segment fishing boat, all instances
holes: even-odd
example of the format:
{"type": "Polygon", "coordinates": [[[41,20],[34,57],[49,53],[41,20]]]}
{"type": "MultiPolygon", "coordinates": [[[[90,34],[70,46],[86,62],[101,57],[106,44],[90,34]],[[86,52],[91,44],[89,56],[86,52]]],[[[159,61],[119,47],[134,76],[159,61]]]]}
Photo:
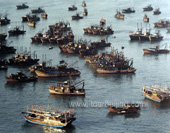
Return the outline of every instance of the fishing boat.
{"type": "Polygon", "coordinates": [[[48,91],[49,90],[51,94],[62,95],[71,95],[80,96],[84,96],[85,94],[84,84],[84,80],[82,80],[78,82],[73,84],[71,81],[71,79],[68,80],[70,81],[58,82],[57,82],[56,86],[54,85],[49,85],[48,91]],[[77,87],[79,86],[82,85],[82,86],[81,88],[77,87]]]}
{"type": "Polygon", "coordinates": [[[143,93],[145,96],[147,98],[153,101],[158,102],[165,102],[169,100],[170,100],[170,88],[167,86],[155,85],[151,85],[149,86],[143,86],[143,93]]]}
{"type": "Polygon", "coordinates": [[[30,52],[29,50],[29,52],[25,52],[21,54],[17,54],[13,57],[9,58],[9,64],[12,65],[27,66],[35,64],[40,60],[38,58],[37,60],[37,55],[35,54],[35,50],[33,54],[34,57],[32,59],[30,52]]]}
{"type": "Polygon", "coordinates": [[[34,21],[35,22],[40,21],[40,17],[36,16],[38,15],[33,14],[33,15],[28,14],[23,17],[22,18],[22,22],[34,21]]]}
{"type": "Polygon", "coordinates": [[[79,13],[76,13],[76,14],[72,16],[72,20],[78,20],[83,18],[83,16],[80,16],[79,13]]]}
{"type": "Polygon", "coordinates": [[[149,5],[145,7],[144,6],[143,11],[152,11],[153,9],[154,8],[150,5],[149,5]]]}
{"type": "Polygon", "coordinates": [[[17,72],[17,74],[10,74],[7,78],[6,76],[6,81],[9,82],[23,82],[36,81],[38,78],[34,76],[28,76],[21,72],[17,72]]]}
{"type": "Polygon", "coordinates": [[[25,9],[30,7],[28,6],[27,5],[23,3],[23,4],[20,5],[16,5],[17,9],[25,9]]]}
{"type": "Polygon", "coordinates": [[[36,35],[30,38],[32,42],[35,42],[40,43],[41,41],[42,36],[43,38],[43,34],[41,33],[37,33],[36,35]]]}
{"type": "Polygon", "coordinates": [[[157,15],[161,14],[161,12],[159,8],[158,8],[153,11],[153,15],[157,15]]]}
{"type": "Polygon", "coordinates": [[[135,10],[131,8],[126,8],[128,9],[122,9],[122,13],[135,13],[135,10]]]}
{"type": "Polygon", "coordinates": [[[147,15],[145,14],[143,18],[144,23],[145,22],[149,22],[149,19],[147,15]]]}
{"type": "Polygon", "coordinates": [[[45,11],[43,9],[39,7],[39,8],[31,10],[32,13],[43,13],[45,11]]]}
{"type": "Polygon", "coordinates": [[[114,49],[112,49],[110,54],[106,53],[101,53],[100,56],[90,56],[85,58],[86,60],[86,62],[90,63],[93,67],[96,72],[100,74],[108,74],[125,73],[133,73],[137,70],[133,67],[133,58],[129,59],[125,58],[123,52],[119,52],[113,48],[114,49]]]}
{"type": "Polygon", "coordinates": [[[108,47],[112,44],[111,43],[107,43],[105,39],[100,39],[99,41],[95,42],[91,42],[91,46],[95,48],[108,47]]]}
{"type": "Polygon", "coordinates": [[[27,22],[28,26],[33,27],[37,26],[36,25],[36,22],[34,21],[29,21],[27,22]]]}
{"type": "Polygon", "coordinates": [[[102,18],[101,17],[100,24],[101,25],[105,25],[106,23],[106,19],[102,18]]]}
{"type": "Polygon", "coordinates": [[[21,30],[18,28],[20,27],[16,27],[12,30],[10,30],[8,31],[9,35],[13,36],[11,35],[18,35],[23,34],[27,31],[23,30],[25,29],[21,30]]]}
{"type": "Polygon", "coordinates": [[[154,27],[162,28],[166,28],[166,27],[170,26],[170,21],[165,19],[163,20],[159,20],[158,22],[154,23],[154,27]]]}
{"type": "Polygon", "coordinates": [[[154,54],[165,53],[169,53],[170,51],[170,50],[167,49],[165,45],[165,48],[162,49],[161,50],[157,44],[154,48],[143,49],[144,54],[154,54]]]}
{"type": "Polygon", "coordinates": [[[87,45],[85,49],[80,49],[79,52],[80,55],[83,56],[95,55],[97,52],[97,51],[94,47],[88,46],[87,45]]]}
{"type": "Polygon", "coordinates": [[[86,8],[85,7],[83,14],[85,16],[89,15],[88,14],[88,12],[86,8]]]}
{"type": "Polygon", "coordinates": [[[39,77],[47,78],[54,77],[62,77],[67,76],[65,77],[72,76],[80,76],[81,72],[78,70],[71,67],[69,67],[65,64],[63,65],[59,64],[61,65],[57,65],[57,67],[49,67],[43,66],[43,68],[41,69],[35,70],[36,75],[39,77]]]}
{"type": "Polygon", "coordinates": [[[159,30],[155,32],[155,33],[150,35],[149,38],[150,41],[160,41],[164,38],[163,37],[160,33],[159,30]]]}
{"type": "Polygon", "coordinates": [[[48,16],[46,12],[44,12],[46,11],[42,12],[41,17],[45,19],[47,19],[47,15],[48,16]]]}
{"type": "Polygon", "coordinates": [[[110,105],[106,105],[110,112],[120,114],[136,113],[141,109],[141,108],[139,104],[124,104],[124,106],[122,107],[117,107],[110,105]]]}
{"type": "Polygon", "coordinates": [[[72,7],[68,7],[68,10],[71,11],[77,10],[77,7],[74,5],[70,6],[72,7]]]}
{"type": "Polygon", "coordinates": [[[86,2],[84,0],[82,3],[83,8],[84,7],[86,7],[86,2]]]}
{"type": "Polygon", "coordinates": [[[8,35],[4,33],[0,33],[0,42],[5,40],[7,36],[8,35]]]}
{"type": "Polygon", "coordinates": [[[52,108],[48,107],[49,108],[42,106],[44,105],[38,106],[32,105],[32,107],[28,106],[27,107],[27,111],[22,111],[21,113],[23,114],[26,121],[33,124],[36,124],[44,126],[48,126],[52,127],[59,128],[65,127],[69,125],[74,121],[76,120],[75,116],[74,109],[70,109],[67,111],[61,111],[61,109],[55,108],[56,109],[52,108]]]}
{"type": "Polygon", "coordinates": [[[1,17],[0,20],[0,25],[5,25],[10,24],[10,19],[7,18],[7,14],[5,17],[1,17]]]}
{"type": "Polygon", "coordinates": [[[120,19],[124,19],[124,17],[125,15],[118,11],[117,12],[115,15],[115,17],[120,19]]]}

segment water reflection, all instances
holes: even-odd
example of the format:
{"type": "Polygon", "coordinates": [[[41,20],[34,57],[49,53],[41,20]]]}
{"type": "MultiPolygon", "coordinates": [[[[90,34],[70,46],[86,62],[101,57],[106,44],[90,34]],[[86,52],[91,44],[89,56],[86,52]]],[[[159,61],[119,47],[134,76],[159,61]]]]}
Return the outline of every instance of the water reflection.
{"type": "Polygon", "coordinates": [[[51,94],[47,97],[54,99],[66,100],[67,101],[73,100],[80,99],[84,100],[85,96],[73,96],[59,95],[51,94]]]}
{"type": "Polygon", "coordinates": [[[107,115],[107,117],[112,118],[116,116],[124,115],[125,119],[132,118],[138,118],[140,115],[140,113],[133,113],[123,114],[119,114],[111,112],[110,111],[107,115]]]}
{"type": "Polygon", "coordinates": [[[146,98],[142,101],[150,105],[152,108],[157,109],[170,109],[170,101],[160,103],[156,102],[153,101],[146,98]]]}
{"type": "Polygon", "coordinates": [[[20,90],[20,91],[24,89],[25,84],[24,83],[20,83],[10,82],[12,83],[8,82],[5,84],[5,88],[7,88],[11,90],[20,90]]]}
{"type": "Polygon", "coordinates": [[[104,74],[94,73],[94,76],[97,77],[104,77],[102,78],[110,77],[114,77],[119,79],[121,78],[128,77],[126,78],[131,78],[132,80],[133,76],[137,75],[134,73],[126,73],[112,74],[104,74]]]}
{"type": "Polygon", "coordinates": [[[26,122],[22,125],[22,130],[25,130],[27,132],[36,132],[34,131],[38,132],[51,133],[71,133],[75,130],[75,126],[71,125],[69,125],[66,127],[62,128],[58,128],[46,126],[37,125],[26,122]]]}

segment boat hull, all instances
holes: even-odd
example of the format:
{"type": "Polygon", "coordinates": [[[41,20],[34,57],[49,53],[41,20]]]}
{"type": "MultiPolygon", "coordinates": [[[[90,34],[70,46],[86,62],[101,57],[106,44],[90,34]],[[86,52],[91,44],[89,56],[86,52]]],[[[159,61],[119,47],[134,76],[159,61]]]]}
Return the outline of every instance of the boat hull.
{"type": "Polygon", "coordinates": [[[35,81],[39,78],[36,77],[32,77],[27,79],[12,79],[8,77],[6,77],[6,81],[9,82],[26,82],[35,81]]]}
{"type": "Polygon", "coordinates": [[[37,70],[35,72],[38,77],[50,78],[51,77],[63,77],[67,76],[65,77],[70,76],[78,76],[82,73],[79,72],[77,72],[71,73],[73,72],[69,73],[59,73],[58,71],[50,72],[37,70]]]}
{"type": "Polygon", "coordinates": [[[41,120],[37,121],[39,120],[34,120],[29,118],[25,116],[24,116],[26,121],[33,124],[39,124],[37,125],[47,126],[61,128],[67,126],[67,122],[65,125],[64,123],[59,125],[53,125],[46,122],[40,121],[41,120]]]}
{"type": "Polygon", "coordinates": [[[107,105],[107,109],[108,108],[110,112],[120,114],[134,113],[135,113],[139,112],[137,111],[140,110],[140,107],[136,107],[124,108],[119,107],[119,108],[112,106],[107,105]]]}
{"type": "Polygon", "coordinates": [[[48,89],[51,94],[60,95],[68,95],[73,96],[71,95],[76,96],[85,96],[85,91],[83,92],[72,92],[74,93],[68,92],[60,92],[56,91],[53,89],[48,89]]]}
{"type": "Polygon", "coordinates": [[[165,53],[169,53],[169,50],[162,50],[152,51],[147,49],[143,49],[144,54],[154,54],[165,53]]]}

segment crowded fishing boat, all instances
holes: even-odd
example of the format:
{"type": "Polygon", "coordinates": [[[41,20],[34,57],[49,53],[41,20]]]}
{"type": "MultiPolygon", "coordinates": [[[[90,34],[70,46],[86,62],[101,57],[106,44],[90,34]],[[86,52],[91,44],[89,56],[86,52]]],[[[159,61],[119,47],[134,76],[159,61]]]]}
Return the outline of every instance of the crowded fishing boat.
{"type": "Polygon", "coordinates": [[[69,125],[74,121],[76,120],[75,115],[74,109],[70,109],[66,111],[61,111],[61,109],[55,108],[45,107],[42,105],[38,106],[34,105],[30,106],[28,104],[26,111],[22,111],[21,113],[22,113],[26,121],[33,124],[38,124],[38,125],[54,127],[59,128],[65,127],[69,125]]]}
{"type": "Polygon", "coordinates": [[[169,87],[165,85],[160,85],[157,84],[153,85],[143,86],[143,91],[142,89],[144,96],[145,94],[145,97],[153,101],[158,102],[166,102],[170,100],[170,89],[169,87]]]}

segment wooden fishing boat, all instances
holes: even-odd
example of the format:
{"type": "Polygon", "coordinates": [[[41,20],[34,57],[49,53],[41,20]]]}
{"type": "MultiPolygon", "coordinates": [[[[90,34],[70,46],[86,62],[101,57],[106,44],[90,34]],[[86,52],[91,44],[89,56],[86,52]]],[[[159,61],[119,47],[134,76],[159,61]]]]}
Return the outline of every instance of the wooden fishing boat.
{"type": "Polygon", "coordinates": [[[40,21],[40,17],[36,16],[38,15],[33,14],[33,15],[28,14],[23,17],[22,18],[22,22],[34,21],[35,22],[40,21]]]}
{"type": "Polygon", "coordinates": [[[52,77],[60,77],[67,76],[65,77],[70,76],[80,76],[81,72],[76,69],[75,69],[71,67],[67,67],[67,65],[57,65],[57,67],[44,67],[41,69],[35,70],[36,75],[39,77],[49,78],[52,77]]]}
{"type": "Polygon", "coordinates": [[[23,3],[23,4],[20,5],[16,5],[17,9],[25,9],[30,7],[28,6],[27,5],[23,3]]]}
{"type": "Polygon", "coordinates": [[[85,7],[83,14],[85,16],[89,15],[88,14],[88,12],[86,8],[85,7]]]}
{"type": "Polygon", "coordinates": [[[147,98],[153,101],[158,102],[164,102],[170,100],[170,91],[169,87],[165,86],[157,85],[153,85],[149,86],[144,86],[143,89],[143,93],[145,96],[147,98]]]}
{"type": "Polygon", "coordinates": [[[47,15],[48,16],[46,12],[44,12],[46,11],[42,12],[41,17],[45,19],[47,19],[47,15]]]}
{"type": "Polygon", "coordinates": [[[100,40],[96,42],[93,42],[92,41],[91,46],[95,48],[108,47],[112,44],[111,43],[107,43],[105,39],[100,39],[100,40]]]}
{"type": "Polygon", "coordinates": [[[149,5],[145,7],[144,6],[143,11],[152,11],[153,9],[151,5],[149,5]]]}
{"type": "Polygon", "coordinates": [[[9,35],[18,35],[23,34],[27,31],[23,30],[25,29],[21,30],[18,28],[20,27],[16,27],[12,30],[10,30],[8,31],[9,35]]]}
{"type": "Polygon", "coordinates": [[[39,8],[31,10],[32,13],[43,13],[45,11],[43,9],[39,7],[39,8]]]}
{"type": "Polygon", "coordinates": [[[35,64],[40,60],[38,58],[37,60],[37,55],[35,54],[35,50],[33,54],[34,56],[34,58],[31,57],[31,54],[27,53],[19,54],[17,54],[13,57],[9,58],[9,64],[12,65],[27,66],[35,64]]]}
{"type": "Polygon", "coordinates": [[[162,28],[166,28],[166,27],[170,26],[170,21],[165,19],[163,20],[159,20],[158,22],[154,23],[154,27],[162,28]]]}
{"type": "Polygon", "coordinates": [[[117,12],[115,15],[115,17],[120,19],[124,19],[124,17],[125,15],[118,11],[117,12]]]}
{"type": "Polygon", "coordinates": [[[143,49],[144,54],[156,54],[165,53],[169,53],[170,51],[170,50],[169,50],[166,48],[160,49],[158,45],[157,45],[153,48],[143,49]]]}
{"type": "Polygon", "coordinates": [[[68,10],[71,11],[77,10],[77,7],[74,5],[70,6],[72,7],[68,7],[68,10]]]}
{"type": "Polygon", "coordinates": [[[0,20],[0,25],[5,25],[10,24],[10,19],[7,18],[7,16],[3,17],[1,17],[0,20]]]}
{"type": "Polygon", "coordinates": [[[73,84],[71,81],[71,78],[69,81],[59,82],[58,81],[56,86],[52,85],[49,85],[48,91],[49,90],[51,94],[62,95],[71,95],[80,96],[84,96],[85,94],[84,84],[84,80],[78,82],[73,84]],[[82,88],[77,88],[79,87],[76,87],[80,85],[82,85],[82,88]]]}
{"type": "Polygon", "coordinates": [[[9,82],[23,82],[36,81],[38,78],[34,76],[28,76],[21,72],[17,72],[17,74],[10,74],[7,78],[6,76],[6,81],[9,82]]]}
{"type": "Polygon", "coordinates": [[[101,17],[100,24],[101,25],[105,25],[106,23],[106,19],[102,18],[101,17]]]}
{"type": "Polygon", "coordinates": [[[153,15],[157,15],[161,14],[161,12],[159,8],[158,8],[153,11],[153,15]]]}
{"type": "Polygon", "coordinates": [[[22,111],[21,113],[23,114],[26,121],[33,124],[38,124],[38,125],[54,127],[59,128],[65,127],[69,125],[74,121],[76,120],[75,116],[74,109],[70,109],[67,111],[61,111],[59,108],[59,111],[56,107],[54,112],[52,109],[53,108],[46,108],[42,105],[40,106],[34,107],[34,105],[32,105],[32,108],[28,106],[27,107],[27,111],[22,111]],[[48,111],[46,110],[50,110],[50,112],[48,111]]]}
{"type": "Polygon", "coordinates": [[[145,22],[149,22],[149,19],[147,15],[145,14],[143,18],[144,23],[145,22]]]}
{"type": "Polygon", "coordinates": [[[122,9],[122,13],[135,13],[135,10],[132,8],[128,8],[126,9],[122,9]]]}
{"type": "Polygon", "coordinates": [[[29,21],[27,22],[28,26],[33,27],[37,26],[36,25],[36,22],[34,21],[29,21]]]}
{"type": "Polygon", "coordinates": [[[84,7],[86,7],[86,2],[84,0],[82,3],[83,8],[84,7]]]}
{"type": "Polygon", "coordinates": [[[76,14],[72,16],[72,20],[78,20],[83,18],[83,16],[80,16],[77,12],[76,14]]]}
{"type": "Polygon", "coordinates": [[[125,104],[124,107],[117,107],[109,105],[107,105],[107,109],[108,108],[110,112],[120,114],[135,113],[136,113],[141,109],[139,105],[137,104],[125,104]]]}

